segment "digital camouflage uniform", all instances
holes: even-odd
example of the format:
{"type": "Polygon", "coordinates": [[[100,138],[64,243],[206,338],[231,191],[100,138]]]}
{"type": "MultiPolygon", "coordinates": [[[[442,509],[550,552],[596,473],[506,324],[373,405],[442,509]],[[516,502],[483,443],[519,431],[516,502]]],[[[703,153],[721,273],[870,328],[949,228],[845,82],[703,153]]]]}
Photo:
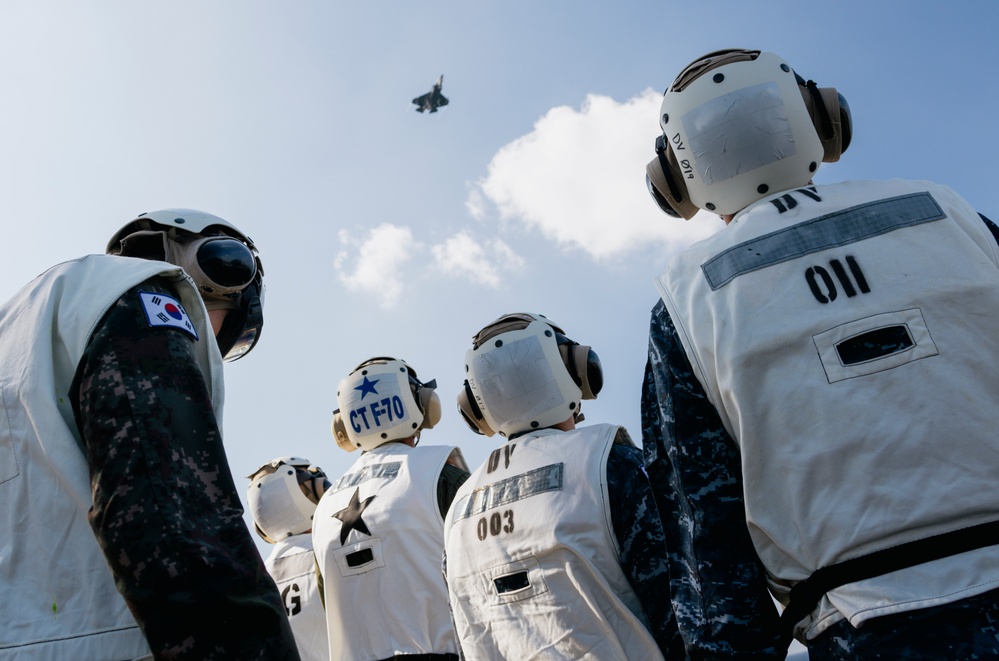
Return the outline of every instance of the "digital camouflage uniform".
{"type": "Polygon", "coordinates": [[[727,657],[760,658],[785,655],[779,648],[778,615],[766,586],[765,571],[754,551],[745,520],[739,452],[696,379],[664,305],[660,300],[652,311],[649,354],[642,397],[643,446],[648,473],[663,522],[671,581],[670,593],[677,620],[691,658],[727,657]]]}
{"type": "Polygon", "coordinates": [[[669,594],[669,571],[664,551],[665,538],[653,494],[643,468],[642,451],[635,446],[616,443],[611,447],[607,462],[608,499],[611,504],[611,519],[620,550],[620,565],[637,596],[648,619],[649,629],[667,661],[685,658],[684,648],[670,601],[665,596],[669,594]]]}
{"type": "Polygon", "coordinates": [[[471,475],[468,471],[451,464],[445,464],[441,472],[437,487],[437,497],[438,503],[442,516],[446,516],[452,502],[457,492],[461,486],[471,475]]]}
{"type": "MultiPolygon", "coordinates": [[[[753,547],[746,524],[739,448],[727,432],[693,372],[664,303],[660,299],[651,312],[649,349],[642,394],[643,447],[647,469],[664,526],[670,569],[673,606],[689,658],[784,658],[786,650],[781,647],[777,611],[766,586],[765,571],[753,547]]],[[[993,649],[999,656],[999,590],[952,603],[875,619],[856,629],[846,619],[835,624],[808,644],[811,659],[974,659],[969,650],[993,649]]],[[[983,216],[984,222],[999,242],[999,229],[983,216]]]]}
{"type": "Polygon", "coordinates": [[[243,521],[240,500],[230,472],[206,384],[195,357],[192,336],[173,328],[149,328],[136,291],[172,292],[155,278],[124,294],[100,322],[79,365],[71,393],[77,423],[90,467],[94,502],[88,518],[115,577],[116,583],[143,631],[156,658],[205,661],[211,659],[299,659],[282,603],[243,521]]]}

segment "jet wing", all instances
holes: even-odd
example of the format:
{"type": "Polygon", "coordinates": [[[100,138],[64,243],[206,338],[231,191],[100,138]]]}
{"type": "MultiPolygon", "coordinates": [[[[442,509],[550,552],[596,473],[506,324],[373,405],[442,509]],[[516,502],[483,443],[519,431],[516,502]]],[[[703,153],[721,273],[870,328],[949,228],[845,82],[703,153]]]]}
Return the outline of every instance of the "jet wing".
{"type": "Polygon", "coordinates": [[[413,99],[411,102],[417,106],[416,110],[421,113],[430,106],[429,100],[430,102],[431,93],[428,93],[413,99]]]}
{"type": "Polygon", "coordinates": [[[448,99],[439,93],[432,93],[430,98],[423,107],[429,109],[429,113],[436,113],[439,108],[448,104],[448,99]]]}

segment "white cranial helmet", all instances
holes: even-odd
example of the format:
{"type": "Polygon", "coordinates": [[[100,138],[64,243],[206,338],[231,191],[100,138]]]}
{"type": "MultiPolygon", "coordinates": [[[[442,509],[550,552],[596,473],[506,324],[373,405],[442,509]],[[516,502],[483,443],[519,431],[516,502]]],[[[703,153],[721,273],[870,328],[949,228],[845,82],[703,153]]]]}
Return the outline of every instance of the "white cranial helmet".
{"type": "Polygon", "coordinates": [[[595,399],[602,385],[603,376],[599,358],[591,348],[570,340],[556,324],[539,314],[515,313],[503,316],[479,331],[465,357],[466,379],[463,390],[458,396],[458,407],[465,421],[473,431],[490,436],[497,433],[505,437],[557,425],[571,418],[581,421],[580,402],[584,399],[595,399]]]}
{"type": "Polygon", "coordinates": [[[349,452],[359,449],[369,451],[386,442],[407,439],[424,429],[433,427],[440,419],[440,400],[435,392],[436,380],[424,383],[419,380],[414,369],[401,360],[388,357],[368,359],[352,371],[338,386],[337,398],[339,408],[334,414],[332,430],[339,446],[349,452]]]}
{"type": "Polygon", "coordinates": [[[224,360],[232,361],[248,354],[260,338],[263,322],[263,267],[253,241],[228,221],[212,214],[192,209],[173,208],[144,213],[125,224],[110,240],[105,251],[109,254],[164,261],[180,266],[194,281],[208,310],[224,309],[229,311],[216,338],[224,360]]]}
{"type": "Polygon", "coordinates": [[[330,483],[322,469],[312,465],[309,460],[295,457],[281,457],[266,463],[247,477],[251,480],[247,492],[248,505],[258,534],[270,544],[287,537],[308,532],[312,527],[314,511],[323,493],[330,487],[330,483]]]}
{"type": "Polygon", "coordinates": [[[656,144],[657,158],[647,166],[647,185],[661,209],[671,215],[690,219],[699,208],[718,214],[733,214],[767,195],[807,185],[822,161],[835,162],[850,143],[851,121],[846,100],[832,88],[821,88],[797,75],[786,61],[771,53],[735,49],[713,52],[694,61],[680,74],[663,96],[659,118],[662,134],[656,144]]]}

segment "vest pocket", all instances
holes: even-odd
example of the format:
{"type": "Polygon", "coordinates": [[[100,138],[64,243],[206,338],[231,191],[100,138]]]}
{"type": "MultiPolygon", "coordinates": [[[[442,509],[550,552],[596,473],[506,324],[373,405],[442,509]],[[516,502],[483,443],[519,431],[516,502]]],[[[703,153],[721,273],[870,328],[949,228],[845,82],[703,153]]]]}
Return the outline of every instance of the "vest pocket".
{"type": "Polygon", "coordinates": [[[522,571],[516,573],[496,578],[494,580],[497,593],[502,594],[513,592],[529,587],[530,583],[527,571],[522,571]]]}
{"type": "Polygon", "coordinates": [[[385,562],[380,538],[373,538],[346,545],[332,552],[333,558],[342,576],[351,576],[367,572],[385,566],[385,562]]]}
{"type": "Polygon", "coordinates": [[[878,314],[846,323],[813,336],[813,341],[829,383],[833,383],[855,377],[870,375],[938,354],[938,350],[932,338],[920,309],[915,308],[878,314]]]}
{"type": "Polygon", "coordinates": [[[841,362],[845,365],[852,365],[880,358],[906,350],[914,346],[913,340],[904,325],[895,325],[866,332],[839,342],[836,346],[841,362]]]}
{"type": "Polygon", "coordinates": [[[499,604],[523,600],[548,592],[539,560],[534,555],[520,560],[486,569],[475,580],[479,591],[485,598],[485,603],[499,604]]]}

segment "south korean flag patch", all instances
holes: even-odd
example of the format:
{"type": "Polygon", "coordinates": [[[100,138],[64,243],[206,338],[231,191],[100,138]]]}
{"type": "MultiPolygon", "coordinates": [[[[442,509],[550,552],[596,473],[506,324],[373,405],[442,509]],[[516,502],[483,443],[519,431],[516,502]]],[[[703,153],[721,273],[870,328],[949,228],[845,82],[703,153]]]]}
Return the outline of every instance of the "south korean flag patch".
{"type": "Polygon", "coordinates": [[[186,311],[178,300],[166,294],[138,291],[150,327],[161,327],[165,326],[178,328],[187,332],[197,340],[199,336],[186,311]]]}

